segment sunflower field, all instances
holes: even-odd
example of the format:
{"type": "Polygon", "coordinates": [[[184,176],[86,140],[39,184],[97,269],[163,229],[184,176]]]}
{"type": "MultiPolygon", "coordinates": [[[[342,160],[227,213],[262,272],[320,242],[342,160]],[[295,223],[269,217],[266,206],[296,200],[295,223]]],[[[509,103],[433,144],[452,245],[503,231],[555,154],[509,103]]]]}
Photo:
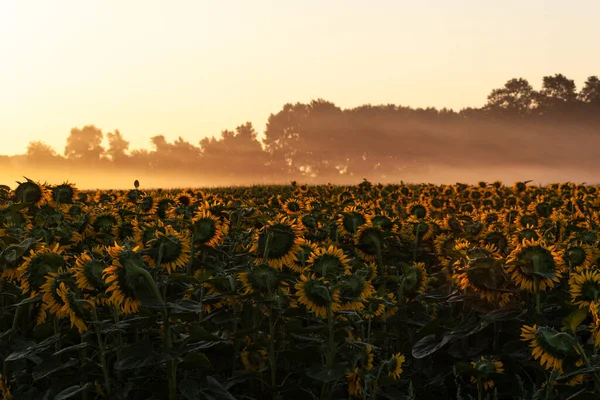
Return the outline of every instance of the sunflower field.
{"type": "Polygon", "coordinates": [[[21,400],[100,399],[329,399],[600,399],[600,187],[567,183],[539,187],[520,182],[508,187],[499,182],[471,185],[375,185],[365,180],[356,186],[300,185],[168,190],[142,190],[137,180],[131,190],[86,192],[69,183],[50,185],[27,179],[13,188],[0,185],[0,398],[21,400]]]}

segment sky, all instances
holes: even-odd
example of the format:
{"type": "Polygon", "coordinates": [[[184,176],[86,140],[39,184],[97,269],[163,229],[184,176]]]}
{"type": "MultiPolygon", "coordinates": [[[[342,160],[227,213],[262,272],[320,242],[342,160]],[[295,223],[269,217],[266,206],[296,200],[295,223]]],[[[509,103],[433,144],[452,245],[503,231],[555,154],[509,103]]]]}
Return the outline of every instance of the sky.
{"type": "Polygon", "coordinates": [[[150,148],[150,137],[162,133],[170,141],[180,136],[192,143],[250,121],[262,133],[269,115],[278,112],[285,103],[305,102],[322,97],[344,108],[370,103],[457,109],[483,106],[489,92],[515,77],[524,77],[538,89],[543,76],[562,72],[580,87],[588,76],[600,74],[600,52],[595,51],[600,33],[600,2],[596,0],[507,0],[500,2],[473,0],[432,0],[426,1],[380,0],[229,1],[77,0],[0,0],[0,154],[23,154],[30,141],[41,140],[62,153],[71,128],[94,124],[106,133],[118,129],[131,144],[131,148],[150,148]]]}

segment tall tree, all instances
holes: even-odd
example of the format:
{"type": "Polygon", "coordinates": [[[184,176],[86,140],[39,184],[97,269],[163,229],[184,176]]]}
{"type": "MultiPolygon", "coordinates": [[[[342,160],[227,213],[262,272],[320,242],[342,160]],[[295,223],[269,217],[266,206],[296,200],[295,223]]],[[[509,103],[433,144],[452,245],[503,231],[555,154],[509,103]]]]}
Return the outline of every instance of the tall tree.
{"type": "Polygon", "coordinates": [[[60,157],[54,149],[47,144],[41,141],[33,141],[28,144],[26,152],[26,156],[29,163],[36,164],[46,164],[44,165],[54,164],[61,159],[60,157]]]}
{"type": "Polygon", "coordinates": [[[589,76],[586,81],[578,96],[581,101],[599,106],[600,106],[600,79],[596,76],[589,76]]]}
{"type": "Polygon", "coordinates": [[[130,142],[125,140],[119,131],[116,129],[114,133],[107,133],[108,145],[108,149],[106,152],[113,162],[117,162],[115,163],[126,161],[127,157],[126,153],[129,147],[130,142]]]}
{"type": "Polygon", "coordinates": [[[65,156],[70,159],[75,160],[83,160],[86,162],[95,162],[99,161],[105,152],[104,148],[102,146],[103,134],[101,130],[92,125],[82,127],[82,129],[74,128],[71,130],[70,135],[67,139],[67,144],[65,148],[65,156]]]}
{"type": "Polygon", "coordinates": [[[506,82],[503,88],[495,89],[487,96],[487,102],[484,108],[491,111],[503,114],[523,116],[530,114],[535,107],[535,92],[527,80],[523,78],[515,78],[506,82]]]}

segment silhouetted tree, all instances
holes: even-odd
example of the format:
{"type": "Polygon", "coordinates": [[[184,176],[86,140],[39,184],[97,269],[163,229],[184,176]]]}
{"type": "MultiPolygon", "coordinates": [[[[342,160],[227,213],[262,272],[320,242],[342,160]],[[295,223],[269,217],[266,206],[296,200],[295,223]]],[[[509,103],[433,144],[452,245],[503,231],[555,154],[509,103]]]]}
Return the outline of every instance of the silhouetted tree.
{"type": "Polygon", "coordinates": [[[114,163],[121,163],[126,161],[127,157],[126,153],[129,147],[130,142],[126,141],[118,130],[113,133],[107,133],[108,145],[108,149],[106,153],[111,159],[114,163]]]}
{"type": "Polygon", "coordinates": [[[34,164],[42,164],[47,165],[52,164],[57,162],[60,157],[54,149],[47,144],[41,141],[33,141],[28,144],[26,152],[27,162],[34,164]]]}
{"type": "Polygon", "coordinates": [[[578,96],[581,101],[595,105],[600,107],[600,79],[596,76],[589,76],[586,81],[578,96]]]}
{"type": "Polygon", "coordinates": [[[65,156],[70,159],[75,160],[84,160],[86,163],[99,161],[103,155],[105,151],[101,144],[103,139],[103,135],[100,129],[97,128],[93,125],[83,126],[83,129],[74,128],[71,130],[70,135],[67,139],[67,143],[65,149],[65,156]]]}
{"type": "Polygon", "coordinates": [[[484,108],[493,112],[517,116],[525,116],[531,113],[532,109],[536,107],[535,94],[533,88],[526,79],[522,78],[508,80],[503,88],[495,89],[488,95],[487,102],[484,108]]]}

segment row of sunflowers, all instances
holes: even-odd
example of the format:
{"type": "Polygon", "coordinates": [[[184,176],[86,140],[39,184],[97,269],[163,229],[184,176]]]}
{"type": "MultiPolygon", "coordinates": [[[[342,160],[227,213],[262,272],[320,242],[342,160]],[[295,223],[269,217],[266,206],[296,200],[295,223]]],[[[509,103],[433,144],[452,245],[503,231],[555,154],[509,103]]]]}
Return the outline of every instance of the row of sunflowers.
{"type": "Polygon", "coordinates": [[[375,185],[365,180],[356,186],[300,185],[142,191],[137,180],[131,190],[80,191],[72,184],[49,185],[26,179],[13,189],[0,185],[0,393],[4,399],[317,399],[577,399],[596,398],[600,390],[600,235],[600,187],[567,183],[538,187],[519,182],[512,186],[482,182],[477,185],[375,185]]]}

